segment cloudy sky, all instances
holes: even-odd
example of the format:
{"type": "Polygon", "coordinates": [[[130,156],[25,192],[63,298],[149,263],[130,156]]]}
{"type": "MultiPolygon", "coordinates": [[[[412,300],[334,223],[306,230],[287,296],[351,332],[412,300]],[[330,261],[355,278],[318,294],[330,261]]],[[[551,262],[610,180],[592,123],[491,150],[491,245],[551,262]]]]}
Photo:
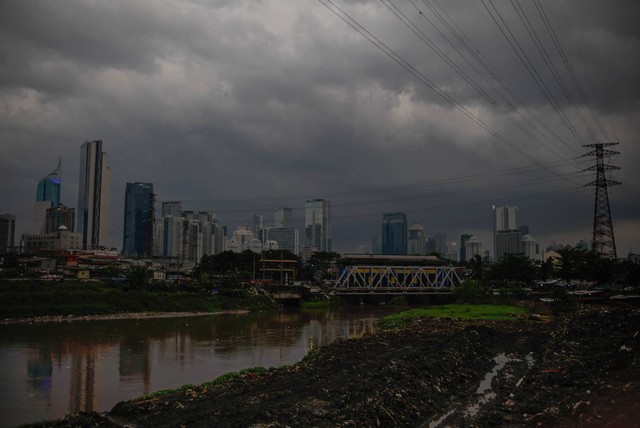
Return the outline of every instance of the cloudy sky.
{"type": "Polygon", "coordinates": [[[182,200],[184,209],[216,211],[220,223],[233,229],[260,212],[272,223],[274,208],[289,206],[301,227],[305,199],[331,199],[334,249],[351,252],[380,232],[382,212],[405,211],[410,223],[423,223],[428,236],[444,231],[450,241],[458,241],[461,233],[476,233],[491,250],[491,204],[519,206],[518,224],[526,224],[543,247],[553,241],[572,244],[592,236],[594,189],[583,186],[595,178],[582,171],[593,164],[582,144],[617,141],[620,154],[609,161],[621,167],[612,177],[622,183],[609,195],[619,255],[640,251],[640,178],[638,137],[640,126],[640,3],[636,0],[591,1],[577,0],[393,0],[345,0],[41,1],[0,0],[0,213],[15,213],[19,233],[29,231],[37,182],[54,169],[60,156],[63,164],[63,203],[76,207],[80,145],[86,140],[102,139],[112,172],[110,236],[113,244],[121,247],[125,182],[153,182],[159,200],[182,200]]]}

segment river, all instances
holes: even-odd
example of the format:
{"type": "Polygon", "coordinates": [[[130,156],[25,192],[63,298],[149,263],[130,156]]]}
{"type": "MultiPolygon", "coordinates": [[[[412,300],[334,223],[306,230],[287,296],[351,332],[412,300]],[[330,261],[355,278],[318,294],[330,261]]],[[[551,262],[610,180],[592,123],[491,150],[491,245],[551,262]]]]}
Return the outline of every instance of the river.
{"type": "Polygon", "coordinates": [[[377,320],[394,309],[384,307],[356,306],[334,311],[297,311],[261,314],[227,314],[174,318],[161,318],[79,321],[0,325],[0,426],[12,427],[21,424],[61,418],[66,414],[81,411],[107,411],[117,403],[159,390],[210,381],[225,373],[258,366],[275,367],[298,362],[311,350],[339,339],[358,337],[375,331],[377,320]]]}

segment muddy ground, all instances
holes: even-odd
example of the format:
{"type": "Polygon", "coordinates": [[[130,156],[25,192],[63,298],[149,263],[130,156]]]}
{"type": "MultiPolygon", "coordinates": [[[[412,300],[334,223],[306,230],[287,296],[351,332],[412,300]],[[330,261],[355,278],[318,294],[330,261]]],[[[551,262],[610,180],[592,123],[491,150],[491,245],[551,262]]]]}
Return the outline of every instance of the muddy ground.
{"type": "Polygon", "coordinates": [[[272,369],[261,375],[248,375],[208,388],[197,387],[160,397],[119,403],[108,414],[86,413],[76,414],[45,426],[148,427],[176,426],[303,427],[421,426],[426,427],[518,427],[524,426],[583,427],[640,427],[640,309],[627,307],[605,308],[592,307],[560,320],[538,317],[502,322],[468,322],[438,319],[422,320],[407,328],[370,335],[360,339],[336,342],[313,353],[294,366],[272,369]]]}

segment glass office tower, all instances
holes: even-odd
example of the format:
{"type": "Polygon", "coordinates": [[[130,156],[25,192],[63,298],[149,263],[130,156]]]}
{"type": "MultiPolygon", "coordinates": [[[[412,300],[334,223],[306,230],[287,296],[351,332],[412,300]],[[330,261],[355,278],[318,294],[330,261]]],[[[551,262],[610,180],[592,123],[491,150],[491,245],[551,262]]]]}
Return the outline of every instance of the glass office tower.
{"type": "Polygon", "coordinates": [[[405,255],[407,252],[407,224],[406,213],[399,212],[395,213],[387,213],[383,214],[382,234],[382,254],[391,255],[405,255]]]}
{"type": "Polygon", "coordinates": [[[124,222],[123,251],[125,255],[139,256],[143,256],[151,255],[153,248],[153,222],[154,218],[153,203],[154,198],[153,193],[153,183],[134,182],[134,183],[127,182],[125,192],[124,222]]]}

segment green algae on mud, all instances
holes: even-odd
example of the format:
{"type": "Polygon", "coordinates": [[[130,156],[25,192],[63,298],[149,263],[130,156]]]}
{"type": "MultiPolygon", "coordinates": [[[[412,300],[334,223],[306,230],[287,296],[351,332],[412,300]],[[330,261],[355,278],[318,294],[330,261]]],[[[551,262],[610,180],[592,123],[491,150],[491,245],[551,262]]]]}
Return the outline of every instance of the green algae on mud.
{"type": "Polygon", "coordinates": [[[483,305],[461,304],[451,304],[447,305],[412,309],[383,317],[377,324],[382,329],[388,329],[402,327],[407,325],[420,318],[435,317],[448,318],[466,320],[501,320],[512,319],[517,316],[527,314],[527,309],[518,307],[506,305],[483,305]]]}
{"type": "Polygon", "coordinates": [[[191,390],[201,393],[217,385],[234,380],[239,378],[260,376],[269,370],[261,366],[254,367],[245,369],[235,372],[229,372],[222,375],[211,381],[196,385],[192,384],[186,384],[179,387],[161,390],[141,396],[129,401],[134,402],[138,402],[162,397],[191,390]]]}

